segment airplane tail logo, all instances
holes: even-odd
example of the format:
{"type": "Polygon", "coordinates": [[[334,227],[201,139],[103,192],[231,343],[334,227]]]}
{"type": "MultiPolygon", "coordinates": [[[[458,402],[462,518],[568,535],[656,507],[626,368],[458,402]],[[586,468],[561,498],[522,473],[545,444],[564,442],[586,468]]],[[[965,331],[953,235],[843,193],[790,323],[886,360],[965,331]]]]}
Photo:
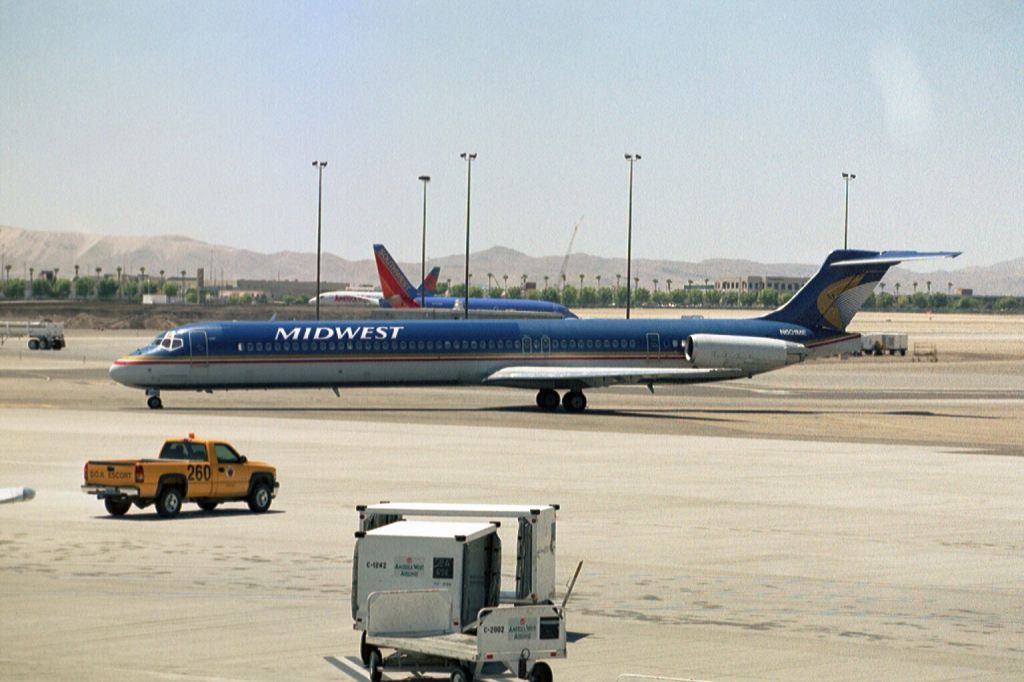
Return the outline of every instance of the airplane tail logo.
{"type": "Polygon", "coordinates": [[[902,261],[942,257],[956,257],[960,252],[931,252],[836,250],[829,255],[817,273],[785,304],[761,319],[792,323],[826,333],[842,333],[890,267],[902,261]]]}
{"type": "Polygon", "coordinates": [[[376,264],[380,281],[383,298],[388,301],[391,307],[419,307],[418,297],[422,294],[432,295],[435,290],[440,270],[437,266],[430,271],[420,288],[414,288],[411,283],[386,248],[380,244],[375,244],[374,249],[376,264]]]}
{"type": "Polygon", "coordinates": [[[434,267],[427,275],[419,290],[416,290],[417,296],[421,290],[428,295],[432,295],[435,293],[439,276],[440,267],[434,267]]]}

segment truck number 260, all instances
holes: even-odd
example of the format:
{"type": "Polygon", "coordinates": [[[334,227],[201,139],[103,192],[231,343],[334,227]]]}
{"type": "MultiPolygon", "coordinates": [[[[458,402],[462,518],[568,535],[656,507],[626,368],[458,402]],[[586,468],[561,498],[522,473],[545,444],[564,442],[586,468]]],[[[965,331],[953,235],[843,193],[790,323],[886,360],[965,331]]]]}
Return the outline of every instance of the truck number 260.
{"type": "Polygon", "coordinates": [[[210,480],[212,475],[212,469],[210,465],[188,465],[188,481],[203,481],[210,480]]]}

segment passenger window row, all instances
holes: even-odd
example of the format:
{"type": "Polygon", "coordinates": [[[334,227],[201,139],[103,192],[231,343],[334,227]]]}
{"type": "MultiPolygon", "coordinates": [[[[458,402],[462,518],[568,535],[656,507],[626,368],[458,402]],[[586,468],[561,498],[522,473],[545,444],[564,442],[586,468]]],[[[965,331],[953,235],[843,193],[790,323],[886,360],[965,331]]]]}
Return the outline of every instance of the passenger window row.
{"type": "Polygon", "coordinates": [[[327,341],[241,342],[237,343],[237,351],[249,353],[311,352],[417,351],[431,352],[484,350],[489,351],[519,351],[524,350],[537,352],[548,349],[555,351],[582,350],[632,350],[637,348],[637,339],[552,339],[542,342],[542,338],[525,337],[516,340],[494,339],[489,340],[401,341],[351,341],[345,342],[327,341]]]}

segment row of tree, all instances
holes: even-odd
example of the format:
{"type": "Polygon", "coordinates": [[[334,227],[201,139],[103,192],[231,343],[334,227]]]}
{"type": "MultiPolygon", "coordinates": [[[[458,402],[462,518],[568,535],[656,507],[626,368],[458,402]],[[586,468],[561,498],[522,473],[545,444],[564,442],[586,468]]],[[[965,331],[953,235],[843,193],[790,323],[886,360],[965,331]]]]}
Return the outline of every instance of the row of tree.
{"type": "MultiPolygon", "coordinates": [[[[638,307],[677,307],[688,308],[715,307],[761,309],[774,309],[789,300],[791,294],[769,289],[742,292],[717,290],[712,288],[688,287],[669,291],[640,288],[631,290],[631,304],[638,307]]],[[[1024,311],[1024,297],[988,297],[952,296],[942,293],[917,292],[898,296],[884,292],[872,294],[863,305],[866,310],[940,310],[945,309],[968,310],[1024,311]]],[[[508,289],[507,297],[552,301],[574,308],[626,306],[626,287],[576,288],[567,284],[561,291],[553,287],[526,291],[514,287],[508,289]]],[[[485,292],[482,288],[470,286],[470,297],[501,297],[505,292],[499,288],[491,288],[485,292]]],[[[452,285],[450,295],[458,297],[465,295],[465,285],[452,285]]],[[[439,288],[439,293],[445,289],[443,283],[439,288]]]]}
{"type": "MultiPolygon", "coordinates": [[[[180,289],[177,283],[154,280],[123,279],[119,282],[115,277],[81,277],[73,280],[40,278],[32,282],[31,299],[95,299],[113,301],[140,302],[143,294],[164,294],[170,297],[177,297],[180,289]]],[[[689,308],[716,307],[758,309],[774,309],[787,301],[791,295],[771,289],[741,292],[699,287],[689,287],[666,290],[652,290],[642,287],[631,290],[631,305],[638,307],[670,307],[689,308]]],[[[943,293],[918,291],[908,295],[894,295],[883,291],[872,294],[863,307],[869,310],[965,310],[1024,311],[1024,297],[988,297],[952,296],[943,293]]],[[[568,285],[560,289],[553,287],[524,291],[518,287],[485,289],[470,286],[470,297],[523,298],[560,303],[570,308],[622,307],[626,305],[626,287],[577,287],[568,285]]],[[[0,291],[6,299],[26,299],[30,290],[26,280],[14,278],[5,281],[0,291]]],[[[182,295],[190,303],[204,302],[214,290],[191,288],[182,295]]],[[[465,285],[439,283],[437,294],[464,297],[465,285]]],[[[230,303],[269,303],[266,296],[239,295],[225,300],[230,303]]],[[[307,297],[288,295],[281,302],[288,305],[307,304],[307,297]]]]}

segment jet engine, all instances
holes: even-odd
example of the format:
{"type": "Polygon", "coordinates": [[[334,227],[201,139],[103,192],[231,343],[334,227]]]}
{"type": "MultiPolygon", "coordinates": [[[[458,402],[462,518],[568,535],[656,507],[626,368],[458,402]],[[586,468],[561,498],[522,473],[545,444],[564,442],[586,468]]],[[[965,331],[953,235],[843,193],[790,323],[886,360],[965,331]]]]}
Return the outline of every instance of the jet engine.
{"type": "Polygon", "coordinates": [[[688,337],[685,344],[685,358],[697,368],[738,368],[753,374],[772,370],[803,361],[808,354],[808,349],[800,344],[775,339],[711,334],[695,334],[688,337]]]}

